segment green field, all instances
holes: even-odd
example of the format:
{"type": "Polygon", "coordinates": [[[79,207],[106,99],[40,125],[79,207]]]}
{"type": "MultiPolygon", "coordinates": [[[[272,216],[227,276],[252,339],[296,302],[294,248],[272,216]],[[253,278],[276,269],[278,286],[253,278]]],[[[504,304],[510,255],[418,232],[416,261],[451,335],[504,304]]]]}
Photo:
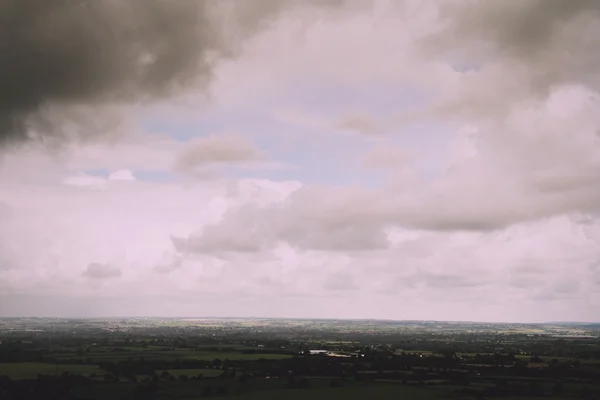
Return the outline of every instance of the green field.
{"type": "Polygon", "coordinates": [[[0,335],[0,373],[14,380],[1,378],[3,399],[26,399],[67,398],[101,400],[236,398],[241,400],[266,399],[352,400],[356,399],[473,400],[477,399],[522,400],[537,398],[570,400],[600,398],[600,323],[597,330],[599,337],[561,339],[546,335],[500,334],[495,330],[476,333],[459,329],[444,332],[438,323],[425,325],[422,331],[394,331],[390,322],[382,322],[379,328],[372,322],[344,322],[343,326],[334,322],[318,321],[296,329],[285,323],[275,323],[271,328],[243,330],[238,322],[224,322],[222,329],[189,326],[185,329],[151,325],[140,327],[128,320],[111,322],[111,332],[106,331],[105,322],[94,330],[88,321],[45,321],[0,318],[0,324],[10,328],[0,335]],[[356,354],[347,358],[310,354],[310,350],[324,350],[340,354],[356,354]],[[112,325],[121,326],[121,330],[113,330],[112,325]],[[46,379],[36,379],[39,375],[47,375],[46,379]],[[46,325],[53,329],[36,329],[46,325]]]}
{"type": "Polygon", "coordinates": [[[206,378],[216,377],[220,376],[223,372],[223,370],[215,369],[171,369],[169,370],[155,370],[156,374],[159,375],[166,371],[171,375],[177,378],[183,375],[190,377],[195,376],[201,375],[206,378]]]}
{"type": "MultiPolygon", "coordinates": [[[[333,388],[328,387],[329,379],[310,378],[310,387],[305,389],[286,389],[286,380],[264,380],[260,382],[252,382],[252,388],[246,393],[240,393],[241,388],[231,381],[221,380],[190,381],[184,382],[160,382],[157,399],[172,399],[183,398],[191,400],[206,398],[202,393],[207,386],[211,387],[213,396],[217,395],[216,388],[221,385],[226,386],[226,393],[217,397],[236,398],[243,400],[252,400],[256,399],[273,400],[289,399],[294,400],[302,400],[306,399],[317,400],[341,399],[348,400],[361,400],[365,399],[384,400],[390,399],[431,400],[441,399],[449,394],[449,390],[445,388],[425,387],[421,388],[413,386],[381,384],[363,384],[357,385],[350,382],[347,387],[333,388]]],[[[135,385],[123,383],[99,385],[94,387],[93,397],[99,400],[115,399],[117,395],[132,395],[135,385]]],[[[79,396],[90,396],[89,388],[80,388],[75,391],[79,396]]]]}
{"type": "Polygon", "coordinates": [[[66,372],[86,375],[86,376],[92,373],[103,374],[104,372],[94,365],[56,365],[47,363],[25,362],[20,363],[0,363],[0,375],[6,375],[13,379],[23,379],[36,378],[38,374],[51,375],[59,374],[66,372]]]}
{"type": "Polygon", "coordinates": [[[250,354],[235,352],[211,352],[183,350],[167,351],[155,351],[148,351],[106,352],[100,352],[88,353],[79,356],[74,354],[57,354],[52,356],[58,360],[79,360],[84,361],[90,359],[95,363],[106,362],[115,362],[127,360],[128,358],[137,359],[142,357],[146,360],[160,359],[161,360],[172,360],[179,359],[211,361],[215,359],[226,360],[256,360],[261,358],[271,360],[283,359],[293,357],[292,355],[284,354],[272,354],[268,353],[262,354],[260,353],[250,354]]]}
{"type": "Polygon", "coordinates": [[[235,396],[241,400],[278,400],[282,399],[291,400],[304,400],[306,399],[317,400],[342,399],[347,400],[361,400],[365,399],[374,400],[400,399],[421,400],[426,400],[441,399],[444,392],[429,388],[421,388],[399,385],[367,385],[363,386],[336,388],[282,390],[260,391],[235,396]]]}

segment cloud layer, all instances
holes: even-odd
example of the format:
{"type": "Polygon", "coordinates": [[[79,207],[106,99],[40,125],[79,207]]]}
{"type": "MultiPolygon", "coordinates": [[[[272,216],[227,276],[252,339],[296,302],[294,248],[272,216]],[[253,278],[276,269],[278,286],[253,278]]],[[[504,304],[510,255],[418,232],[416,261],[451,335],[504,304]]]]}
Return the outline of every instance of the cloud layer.
{"type": "MultiPolygon", "coordinates": [[[[102,86],[65,86],[41,93],[45,86],[23,92],[38,100],[19,107],[2,99],[2,124],[34,121],[50,109],[57,123],[39,131],[42,136],[65,138],[81,110],[70,103],[102,104],[128,120],[125,137],[106,143],[70,143],[52,154],[31,145],[3,152],[0,163],[0,279],[0,315],[197,315],[506,320],[596,320],[600,299],[600,139],[599,93],[600,13],[593,1],[428,1],[326,2],[324,9],[289,1],[231,2],[210,10],[195,9],[189,24],[177,14],[192,12],[175,6],[160,16],[175,36],[127,42],[108,51],[106,62],[115,61],[114,68],[97,72],[91,65],[69,65],[102,86]],[[121,70],[137,52],[159,43],[170,61],[146,77],[138,70],[121,70]],[[211,102],[205,103],[206,91],[190,84],[185,103],[163,96],[177,92],[190,78],[204,77],[211,102]],[[154,98],[159,103],[135,109],[120,103],[154,98]],[[236,30],[211,30],[217,20],[236,30]],[[195,22],[210,17],[204,26],[195,22]]],[[[6,139],[21,141],[36,131],[24,124],[7,132],[6,139]]],[[[156,21],[150,11],[150,1],[147,13],[132,19],[150,30],[156,21]]],[[[67,31],[79,14],[56,12],[67,31]]],[[[94,7],[106,14],[118,5],[108,1],[94,7]]],[[[118,17],[114,29],[128,29],[118,17]]],[[[45,28],[45,24],[34,24],[33,33],[45,28]]]]}
{"type": "MultiPolygon", "coordinates": [[[[0,145],[34,139],[49,143],[106,135],[124,115],[110,115],[103,108],[117,104],[132,105],[139,102],[155,101],[179,94],[191,85],[205,84],[213,78],[215,65],[219,59],[235,55],[241,43],[268,23],[270,18],[299,4],[293,0],[279,1],[259,0],[248,3],[228,0],[216,3],[194,0],[175,3],[163,0],[136,0],[125,3],[112,0],[72,0],[57,2],[38,0],[2,0],[1,5],[5,39],[0,45],[0,85],[3,89],[0,95],[0,145]],[[93,113],[85,106],[93,106],[93,113]]],[[[335,1],[323,5],[336,5],[335,1]]]]}

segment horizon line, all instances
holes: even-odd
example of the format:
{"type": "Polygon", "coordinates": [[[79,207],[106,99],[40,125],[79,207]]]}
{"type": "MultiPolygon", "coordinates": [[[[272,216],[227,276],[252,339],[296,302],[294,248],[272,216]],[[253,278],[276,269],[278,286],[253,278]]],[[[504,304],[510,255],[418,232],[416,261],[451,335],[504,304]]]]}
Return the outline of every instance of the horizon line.
{"type": "Polygon", "coordinates": [[[165,316],[149,315],[145,316],[141,315],[137,316],[57,316],[37,316],[33,315],[25,316],[0,316],[0,319],[69,319],[85,320],[104,319],[110,320],[123,319],[161,319],[182,320],[189,319],[244,320],[310,320],[333,321],[369,321],[392,322],[418,322],[423,323],[427,322],[440,323],[466,323],[489,324],[513,324],[530,325],[553,324],[557,325],[574,324],[600,324],[600,321],[551,321],[529,322],[505,321],[487,321],[465,320],[448,320],[426,319],[403,319],[381,318],[356,318],[322,317],[272,317],[250,316],[243,317],[235,316],[165,316]]]}

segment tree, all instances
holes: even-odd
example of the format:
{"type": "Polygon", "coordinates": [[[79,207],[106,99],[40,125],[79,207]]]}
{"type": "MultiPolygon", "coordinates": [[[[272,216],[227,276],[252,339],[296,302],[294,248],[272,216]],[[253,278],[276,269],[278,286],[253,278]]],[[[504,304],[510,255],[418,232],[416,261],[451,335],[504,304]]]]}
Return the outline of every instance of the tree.
{"type": "Polygon", "coordinates": [[[583,399],[587,399],[591,397],[591,391],[589,387],[588,386],[584,386],[581,390],[581,396],[583,399]]]}
{"type": "Polygon", "coordinates": [[[559,394],[563,392],[563,384],[561,382],[557,382],[553,387],[552,389],[555,394],[559,394]]]}
{"type": "Polygon", "coordinates": [[[290,376],[288,379],[287,387],[290,389],[292,389],[296,388],[296,380],[294,376],[290,376]]]}
{"type": "Polygon", "coordinates": [[[307,378],[306,377],[302,377],[298,382],[297,387],[303,389],[305,389],[309,387],[309,382],[307,378]]]}
{"type": "Polygon", "coordinates": [[[330,381],[329,386],[332,387],[340,387],[342,384],[341,380],[338,378],[334,378],[330,381]]]}
{"type": "Polygon", "coordinates": [[[166,380],[170,378],[171,376],[167,370],[163,371],[160,375],[160,378],[166,380]]]}

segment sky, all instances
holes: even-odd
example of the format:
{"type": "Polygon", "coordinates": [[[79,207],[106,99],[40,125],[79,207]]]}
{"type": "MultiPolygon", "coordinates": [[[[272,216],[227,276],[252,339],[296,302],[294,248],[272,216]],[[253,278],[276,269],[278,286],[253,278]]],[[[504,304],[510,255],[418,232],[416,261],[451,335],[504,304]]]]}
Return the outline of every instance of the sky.
{"type": "Polygon", "coordinates": [[[600,321],[600,3],[590,0],[326,0],[241,0],[170,2],[164,0],[94,1],[0,0],[0,13],[12,40],[0,43],[0,109],[0,316],[98,317],[103,316],[178,316],[411,319],[530,322],[600,321]]]}

